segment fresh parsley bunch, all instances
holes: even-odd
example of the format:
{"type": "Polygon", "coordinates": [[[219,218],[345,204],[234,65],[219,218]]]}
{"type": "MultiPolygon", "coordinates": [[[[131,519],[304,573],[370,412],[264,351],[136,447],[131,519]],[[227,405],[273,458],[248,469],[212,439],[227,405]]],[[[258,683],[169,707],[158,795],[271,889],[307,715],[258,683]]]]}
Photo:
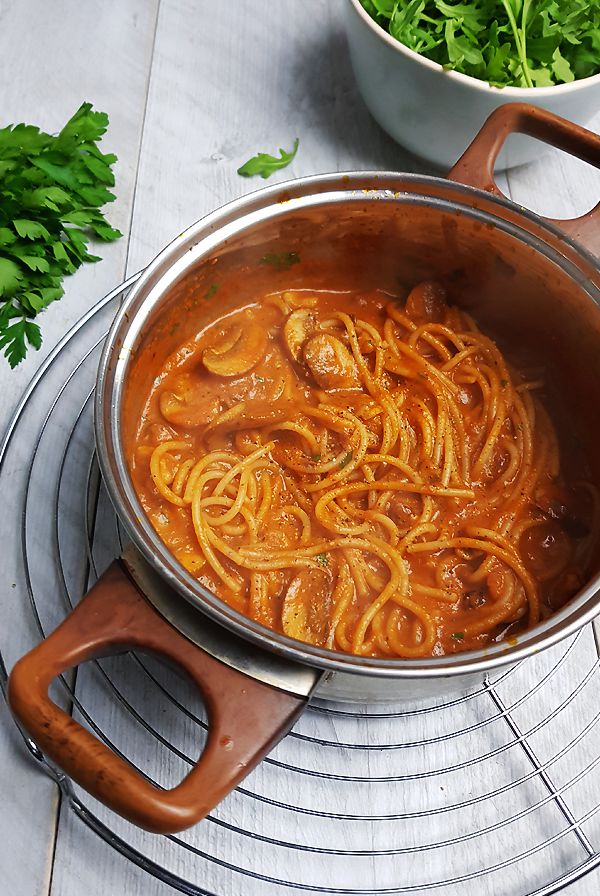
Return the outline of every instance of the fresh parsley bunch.
{"type": "Polygon", "coordinates": [[[394,37],[408,47],[445,67],[487,81],[495,86],[544,87],[588,77],[600,71],[600,2],[596,0],[474,0],[470,2],[447,2],[443,0],[360,0],[366,11],[394,37]]]}
{"type": "Polygon", "coordinates": [[[33,319],[51,303],[63,295],[62,281],[65,274],[71,274],[83,263],[101,260],[87,251],[89,237],[93,235],[101,240],[113,241],[122,235],[110,226],[99,208],[116,198],[108,187],[114,185],[112,166],[118,157],[100,152],[97,144],[109,125],[106,113],[93,111],[90,103],[84,103],[57,136],[47,135],[32,125],[19,124],[0,129],[0,346],[12,368],[25,357],[29,344],[38,350],[42,341],[40,329],[33,319]]]}

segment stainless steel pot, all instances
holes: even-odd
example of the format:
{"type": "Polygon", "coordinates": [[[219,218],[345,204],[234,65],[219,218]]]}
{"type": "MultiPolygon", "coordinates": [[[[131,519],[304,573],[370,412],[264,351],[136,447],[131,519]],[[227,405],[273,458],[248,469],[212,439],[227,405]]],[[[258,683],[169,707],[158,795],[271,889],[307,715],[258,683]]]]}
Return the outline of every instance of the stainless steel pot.
{"type": "Polygon", "coordinates": [[[105,484],[133,543],[57,630],[15,666],[9,682],[9,699],[14,713],[48,755],[92,793],[120,813],[150,830],[172,832],[200,820],[289,729],[312,695],[339,700],[389,702],[472,688],[487,672],[518,661],[576,631],[600,610],[598,573],[566,607],[513,643],[495,644],[483,650],[433,659],[393,660],[351,656],[298,642],[249,620],[211,594],[178,563],[156,535],[137,498],[128,473],[122,426],[123,415],[136,414],[149,384],[141,358],[163,346],[156,368],[168,353],[167,323],[177,306],[182,327],[173,338],[181,342],[194,321],[181,312],[190,296],[206,294],[211,283],[244,272],[248,296],[263,288],[330,287],[332,264],[340,271],[336,285],[392,287],[432,276],[455,283],[465,304],[496,335],[534,356],[554,357],[571,416],[578,421],[594,477],[600,484],[600,459],[595,448],[600,422],[588,411],[600,384],[600,274],[593,251],[600,251],[600,207],[573,222],[548,222],[504,199],[493,182],[494,159],[510,130],[533,134],[600,166],[600,137],[534,108],[515,104],[496,111],[447,179],[390,173],[354,173],[317,176],[262,190],[225,206],[191,227],[155,258],[128,296],[111,327],[98,372],[95,413],[97,449],[105,484]],[[133,647],[152,650],[178,663],[199,684],[210,718],[209,742],[196,767],[175,790],[164,792],[153,787],[49,700],[46,687],[56,674],[84,659],[133,647]],[[284,273],[275,273],[259,262],[269,253],[295,251],[302,261],[284,273]]]}

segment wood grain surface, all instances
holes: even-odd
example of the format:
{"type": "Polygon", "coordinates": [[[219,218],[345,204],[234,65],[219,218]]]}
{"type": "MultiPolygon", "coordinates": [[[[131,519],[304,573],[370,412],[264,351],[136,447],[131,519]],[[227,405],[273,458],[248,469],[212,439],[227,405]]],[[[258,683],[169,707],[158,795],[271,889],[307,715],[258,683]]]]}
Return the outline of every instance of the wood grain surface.
{"type": "MultiPolygon", "coordinates": [[[[29,378],[69,326],[123,277],[142,268],[168,241],[208,211],[264,183],[240,178],[235,169],[258,150],[273,151],[301,137],[295,163],[270,181],[335,170],[386,169],[426,172],[425,165],[395,144],[371,119],[354,84],[343,31],[343,0],[238,0],[230,4],[207,0],[53,0],[0,0],[0,124],[26,120],[55,132],[84,99],[109,112],[111,122],[105,145],[117,154],[117,197],[108,218],[126,234],[117,244],[99,247],[103,262],[86,267],[66,283],[66,296],[43,316],[44,345],[13,373],[0,362],[0,431],[4,428],[29,378]]],[[[332,812],[357,812],[374,793],[358,784],[325,791],[318,780],[302,774],[278,774],[276,766],[262,764],[248,786],[260,799],[233,794],[202,837],[183,838],[197,846],[197,854],[142,834],[136,843],[145,854],[218,896],[278,894],[277,886],[229,870],[206,856],[309,885],[318,893],[328,885],[367,888],[396,886],[420,879],[405,858],[384,857],[371,865],[356,857],[330,857],[289,849],[284,858],[264,838],[286,835],[299,842],[322,843],[329,849],[384,849],[455,836],[440,814],[429,820],[326,824],[309,813],[326,799],[332,812]],[[242,838],[231,829],[231,821],[264,837],[242,838]],[[272,801],[304,807],[292,819],[272,801]]],[[[105,896],[111,894],[157,896],[175,891],[127,860],[87,829],[73,811],[60,806],[56,787],[35,768],[0,699],[0,891],[11,896],[105,896]]],[[[394,743],[400,732],[394,719],[378,721],[374,729],[359,721],[313,714],[300,721],[297,731],[306,739],[289,738],[276,750],[276,760],[292,768],[318,768],[358,776],[419,774],[416,751],[371,750],[360,760],[352,749],[321,748],[309,738],[326,736],[333,743],[376,736],[379,746],[394,743]]],[[[567,218],[591,208],[600,194],[600,173],[560,153],[540,150],[540,161],[499,178],[499,185],[515,200],[543,214],[567,218]]],[[[144,769],[166,783],[180,775],[186,763],[142,733],[97,672],[86,667],[78,674],[77,694],[91,715],[103,725],[127,755],[136,755],[144,769]]],[[[122,659],[107,666],[139,714],[152,721],[185,757],[200,749],[197,725],[171,714],[153,686],[122,659]]],[[[476,769],[439,775],[440,799],[457,800],[528,773],[526,758],[503,761],[510,754],[499,752],[476,769]]],[[[437,760],[441,769],[456,760],[458,743],[445,735],[452,729],[485,724],[480,701],[470,701],[433,719],[420,714],[402,727],[401,739],[441,736],[437,760]]],[[[510,704],[524,695],[514,714],[524,731],[536,727],[547,705],[525,698],[549,668],[543,657],[497,688],[510,704]]],[[[495,824],[507,809],[543,798],[543,786],[534,779],[507,798],[478,806],[457,821],[460,831],[495,824]]],[[[591,629],[585,633],[561,666],[560,688],[568,695],[597,657],[591,629]]],[[[432,851],[428,879],[448,877],[465,867],[464,850],[471,850],[474,868],[482,865],[476,844],[464,843],[453,850],[432,851]]],[[[419,812],[414,789],[381,786],[376,793],[380,813],[419,812]]],[[[565,841],[559,841],[553,855],[541,851],[528,860],[531,881],[543,882],[564,859],[565,841]]],[[[0,598],[3,615],[13,611],[20,558],[5,556],[0,598]]],[[[591,704],[576,700],[561,716],[560,731],[566,736],[583,725],[591,704]]],[[[541,762],[557,753],[557,742],[542,728],[531,737],[541,762]]],[[[569,888],[569,896],[590,896],[599,890],[600,873],[596,872],[569,888]]],[[[485,880],[450,891],[465,896],[498,894],[485,880]]],[[[505,896],[523,895],[523,881],[506,873],[505,896]]],[[[194,700],[169,673],[156,671],[159,681],[194,700]]],[[[565,824],[558,811],[548,817],[546,836],[553,836],[565,824]]],[[[580,807],[594,803],[583,787],[568,794],[580,807]]],[[[558,784],[570,780],[568,759],[554,767],[558,784]]],[[[498,751],[510,732],[490,726],[498,751]]],[[[77,553],[69,559],[74,577],[82,574],[77,553]]],[[[52,562],[51,548],[42,545],[39,563],[52,562]]],[[[127,838],[129,829],[97,810],[127,838]]],[[[480,728],[463,737],[467,754],[480,728]]],[[[496,856],[489,854],[490,865],[502,855],[502,827],[496,856]]],[[[0,545],[10,535],[0,518],[0,545]]],[[[18,656],[20,643],[12,643],[11,658],[18,656]]],[[[523,843],[527,842],[527,816],[523,821],[523,843]]]]}

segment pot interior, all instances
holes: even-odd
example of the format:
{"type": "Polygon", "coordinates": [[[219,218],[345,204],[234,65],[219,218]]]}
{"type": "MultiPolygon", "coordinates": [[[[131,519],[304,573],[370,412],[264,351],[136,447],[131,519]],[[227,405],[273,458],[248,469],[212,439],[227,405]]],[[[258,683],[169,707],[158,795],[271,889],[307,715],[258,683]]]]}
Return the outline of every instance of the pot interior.
{"type": "MultiPolygon", "coordinates": [[[[107,378],[115,383],[112,406],[115,417],[112,448],[122,461],[132,449],[135,430],[132,421],[138,420],[157,372],[184,360],[179,347],[196,335],[211,318],[211,303],[218,303],[219,315],[261,295],[288,289],[383,290],[401,298],[421,279],[439,279],[447,288],[450,301],[471,313],[484,332],[496,339],[507,358],[518,366],[543,367],[547,383],[545,406],[570,443],[564,447],[573,464],[589,466],[594,481],[600,488],[600,455],[595,446],[600,435],[600,415],[594,412],[594,397],[600,393],[600,311],[597,305],[599,290],[590,259],[533,216],[521,216],[515,207],[482,194],[432,179],[441,195],[425,195],[411,187],[404,192],[355,190],[299,198],[282,195],[255,213],[223,220],[221,231],[210,221],[200,234],[185,235],[165,251],[142,280],[112,335],[114,344],[124,340],[118,362],[107,378]]],[[[591,586],[580,597],[576,614],[571,603],[543,625],[558,637],[561,624],[589,612],[595,591],[591,586]]],[[[245,619],[233,626],[250,638],[273,641],[272,634],[245,619]]],[[[512,648],[495,644],[484,655],[503,653],[505,663],[512,648]]],[[[189,599],[190,579],[183,571],[177,586],[189,599]]],[[[600,555],[593,559],[592,578],[599,574],[600,555]]],[[[230,625],[235,612],[223,606],[223,616],[230,625]]],[[[366,667],[398,663],[380,660],[370,663],[359,660],[366,667]]],[[[529,631],[519,638],[521,645],[533,641],[529,631]]],[[[461,658],[444,657],[449,668],[461,658]]],[[[308,648],[317,657],[330,652],[308,648]]],[[[210,614],[220,616],[217,600],[210,614]]],[[[277,634],[275,640],[297,644],[277,634]]],[[[134,505],[130,483],[125,490],[134,505]]]]}

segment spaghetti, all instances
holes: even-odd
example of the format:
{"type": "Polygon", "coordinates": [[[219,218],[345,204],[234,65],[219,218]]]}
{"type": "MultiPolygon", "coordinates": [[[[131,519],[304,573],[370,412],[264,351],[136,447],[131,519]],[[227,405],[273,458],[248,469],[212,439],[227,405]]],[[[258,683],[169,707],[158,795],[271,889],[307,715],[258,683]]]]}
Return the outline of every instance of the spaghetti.
{"type": "Polygon", "coordinates": [[[364,295],[300,292],[276,294],[210,322],[185,355],[185,362],[159,375],[140,420],[132,462],[133,479],[145,509],[161,538],[190,573],[233,607],[266,626],[311,644],[367,656],[416,658],[477,648],[534,625],[571,597],[581,585],[598,532],[598,501],[586,475],[577,480],[566,476],[556,429],[536,394],[544,381],[520,375],[467,313],[447,304],[443,288],[426,282],[415,287],[404,304],[380,293],[364,295]]]}

